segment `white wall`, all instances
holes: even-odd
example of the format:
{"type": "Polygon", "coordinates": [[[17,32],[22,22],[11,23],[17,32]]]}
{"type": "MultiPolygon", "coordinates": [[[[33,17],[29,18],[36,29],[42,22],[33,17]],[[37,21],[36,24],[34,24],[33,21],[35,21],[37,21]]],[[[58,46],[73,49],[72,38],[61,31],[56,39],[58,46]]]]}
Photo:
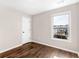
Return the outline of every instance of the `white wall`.
{"type": "MultiPolygon", "coordinates": [[[[9,9],[3,8],[0,7],[0,53],[8,50],[16,47],[22,44],[22,38],[21,40],[22,30],[22,18],[23,14],[19,13],[18,13],[15,11],[9,9]]],[[[26,16],[27,16],[27,15],[26,14],[26,16]]]]}
{"type": "Polygon", "coordinates": [[[74,52],[79,52],[78,48],[79,50],[78,44],[79,46],[78,42],[79,43],[77,36],[77,28],[78,24],[77,23],[78,21],[76,20],[79,20],[79,17],[76,16],[79,15],[79,9],[78,11],[79,5],[79,3],[72,5],[57,9],[46,12],[39,14],[33,16],[33,18],[32,23],[33,21],[32,26],[33,27],[32,34],[33,34],[32,37],[34,42],[38,42],[44,44],[54,47],[55,47],[66,50],[74,52]],[[51,15],[62,12],[66,12],[64,11],[71,11],[71,29],[72,27],[71,32],[71,42],[62,41],[56,40],[51,39],[50,35],[51,37],[51,15]]]}
{"type": "Polygon", "coordinates": [[[3,9],[1,7],[0,14],[0,52],[2,52],[10,48],[15,47],[15,46],[20,44],[21,42],[21,40],[19,40],[19,36],[21,29],[20,24],[21,26],[20,22],[21,24],[20,20],[21,22],[19,15],[16,13],[9,10],[3,9]]]}

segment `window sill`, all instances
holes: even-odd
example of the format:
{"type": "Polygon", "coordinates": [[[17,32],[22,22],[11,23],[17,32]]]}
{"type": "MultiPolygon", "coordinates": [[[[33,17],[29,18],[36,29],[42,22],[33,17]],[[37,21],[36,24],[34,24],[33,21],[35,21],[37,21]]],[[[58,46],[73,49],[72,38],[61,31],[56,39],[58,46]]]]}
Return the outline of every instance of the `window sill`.
{"type": "Polygon", "coordinates": [[[73,42],[69,39],[65,40],[67,39],[63,39],[51,38],[53,40],[59,41],[68,42],[73,42]]]}

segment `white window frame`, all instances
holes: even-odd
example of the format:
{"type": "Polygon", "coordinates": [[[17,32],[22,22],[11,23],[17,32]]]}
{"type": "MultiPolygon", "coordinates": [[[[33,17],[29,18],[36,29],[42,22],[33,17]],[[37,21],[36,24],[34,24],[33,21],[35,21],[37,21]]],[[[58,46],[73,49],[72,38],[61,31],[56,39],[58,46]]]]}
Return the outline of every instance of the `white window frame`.
{"type": "Polygon", "coordinates": [[[51,16],[51,39],[55,40],[64,41],[71,42],[71,11],[65,11],[67,12],[62,12],[54,14],[51,16]],[[54,16],[65,15],[67,14],[69,17],[68,16],[69,20],[68,24],[69,22],[69,26],[68,35],[69,35],[67,41],[66,39],[62,39],[56,38],[53,37],[54,33],[53,31],[54,31],[53,27],[54,23],[53,25],[54,17],[54,16]]]}

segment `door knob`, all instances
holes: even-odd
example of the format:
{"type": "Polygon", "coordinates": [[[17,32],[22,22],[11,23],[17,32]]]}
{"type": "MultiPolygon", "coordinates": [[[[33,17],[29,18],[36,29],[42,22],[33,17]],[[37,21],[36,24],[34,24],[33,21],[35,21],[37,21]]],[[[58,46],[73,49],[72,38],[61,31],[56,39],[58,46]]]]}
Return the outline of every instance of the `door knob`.
{"type": "Polygon", "coordinates": [[[24,33],[23,31],[22,33],[24,33]]]}

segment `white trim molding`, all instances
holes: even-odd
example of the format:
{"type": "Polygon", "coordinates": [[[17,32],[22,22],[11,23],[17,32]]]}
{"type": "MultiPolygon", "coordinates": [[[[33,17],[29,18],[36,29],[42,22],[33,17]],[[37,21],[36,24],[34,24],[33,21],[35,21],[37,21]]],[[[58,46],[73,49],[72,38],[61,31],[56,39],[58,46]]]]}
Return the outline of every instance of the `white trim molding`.
{"type": "Polygon", "coordinates": [[[67,12],[62,12],[51,15],[51,39],[56,40],[64,41],[69,42],[71,42],[71,11],[65,11],[67,12]],[[68,24],[69,22],[68,27],[69,25],[68,34],[69,35],[66,41],[65,39],[62,40],[58,38],[54,38],[53,35],[54,37],[54,30],[52,29],[54,25],[53,23],[54,21],[54,17],[57,16],[62,16],[63,15],[67,15],[68,17],[68,21],[69,19],[68,24]]]}
{"type": "Polygon", "coordinates": [[[67,51],[78,54],[79,57],[79,53],[76,51],[71,50],[62,48],[60,47],[55,46],[44,43],[39,41],[34,40],[31,42],[35,42],[40,44],[47,45],[47,46],[59,49],[67,51]]]}
{"type": "Polygon", "coordinates": [[[13,47],[0,51],[0,53],[3,53],[10,50],[20,46],[24,44],[20,44],[18,45],[17,45],[13,47]]]}

